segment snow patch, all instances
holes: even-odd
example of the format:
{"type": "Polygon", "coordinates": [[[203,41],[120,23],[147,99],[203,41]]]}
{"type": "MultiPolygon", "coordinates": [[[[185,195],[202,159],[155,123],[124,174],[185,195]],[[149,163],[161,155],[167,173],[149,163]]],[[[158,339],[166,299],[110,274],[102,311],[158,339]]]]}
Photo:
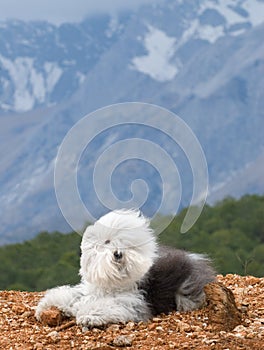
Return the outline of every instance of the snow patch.
{"type": "Polygon", "coordinates": [[[250,22],[254,26],[258,25],[264,22],[264,15],[263,17],[264,9],[264,2],[256,0],[241,0],[243,1],[229,0],[223,1],[207,0],[201,5],[199,13],[201,14],[204,10],[209,9],[214,9],[216,10],[225,17],[227,23],[227,27],[230,27],[235,24],[242,23],[250,22]],[[245,18],[245,17],[241,15],[236,11],[234,10],[234,6],[237,6],[248,13],[249,16],[245,18]]]}
{"type": "Polygon", "coordinates": [[[54,62],[47,62],[44,64],[44,68],[47,74],[46,80],[46,84],[47,92],[50,94],[57,83],[61,76],[63,72],[61,68],[54,62]]]}
{"type": "Polygon", "coordinates": [[[14,102],[14,107],[16,111],[27,111],[33,108],[34,104],[34,98],[28,89],[28,82],[32,73],[33,63],[33,59],[28,57],[19,57],[14,60],[14,62],[0,55],[0,59],[4,67],[8,72],[15,85],[14,102]]]}
{"type": "Polygon", "coordinates": [[[244,33],[245,31],[245,29],[243,28],[240,29],[235,31],[232,31],[231,35],[232,33],[232,36],[238,36],[244,33]]]}
{"type": "Polygon", "coordinates": [[[106,31],[105,32],[106,37],[110,38],[117,32],[122,29],[122,25],[119,23],[118,18],[119,17],[113,16],[112,16],[110,20],[109,25],[106,31]]]}
{"type": "Polygon", "coordinates": [[[78,71],[77,73],[76,73],[79,84],[80,85],[85,81],[86,77],[86,75],[78,71]]]}
{"type": "Polygon", "coordinates": [[[37,101],[41,103],[45,101],[45,83],[42,74],[37,72],[35,69],[32,69],[31,71],[30,78],[30,82],[32,89],[33,96],[34,96],[37,101]]]}
{"type": "Polygon", "coordinates": [[[243,7],[249,14],[250,21],[254,27],[264,22],[264,2],[257,1],[251,0],[246,0],[244,4],[243,3],[243,7]]]}
{"type": "Polygon", "coordinates": [[[229,26],[230,26],[237,23],[244,22],[245,20],[243,17],[233,10],[230,6],[234,6],[234,0],[218,1],[207,0],[202,4],[200,9],[200,13],[207,9],[214,9],[224,16],[229,26]]]}
{"type": "MultiPolygon", "coordinates": [[[[201,14],[207,9],[213,9],[225,17],[226,25],[220,26],[201,25],[197,19],[192,22],[186,30],[183,35],[181,40],[184,44],[190,37],[202,38],[200,39],[206,40],[211,43],[213,43],[219,38],[225,35],[225,31],[231,27],[237,24],[241,24],[250,22],[254,26],[264,22],[264,16],[263,18],[264,8],[264,3],[256,0],[243,0],[239,2],[235,0],[228,0],[224,1],[214,0],[205,0],[202,4],[199,10],[199,14],[201,14]],[[237,6],[248,13],[248,17],[241,15],[233,9],[237,6]]],[[[234,36],[239,35],[246,31],[246,28],[241,28],[235,31],[231,31],[230,34],[234,36]]]]}
{"type": "Polygon", "coordinates": [[[209,25],[208,25],[199,26],[199,27],[197,31],[197,36],[201,39],[206,40],[211,43],[214,43],[216,40],[224,35],[224,31],[223,26],[218,26],[214,27],[209,25]]]}
{"type": "Polygon", "coordinates": [[[213,43],[219,38],[224,35],[224,30],[223,26],[216,26],[204,25],[200,24],[199,20],[195,19],[191,24],[184,32],[181,39],[179,43],[179,47],[186,43],[191,37],[195,38],[199,38],[203,40],[207,40],[208,42],[213,43]]]}
{"type": "Polygon", "coordinates": [[[147,55],[134,57],[132,60],[131,68],[148,75],[153,79],[162,82],[170,81],[175,77],[178,72],[178,68],[175,64],[173,65],[170,61],[173,56],[175,52],[175,46],[176,40],[174,37],[170,37],[164,32],[160,30],[149,25],[147,33],[143,40],[144,46],[147,52],[147,55]]]}
{"type": "Polygon", "coordinates": [[[45,67],[46,74],[37,70],[34,66],[34,59],[30,57],[18,57],[13,61],[1,55],[0,56],[0,61],[4,69],[8,72],[10,79],[14,85],[14,90],[13,102],[14,110],[18,112],[23,112],[31,110],[35,105],[37,103],[42,103],[46,100],[46,95],[51,92],[62,74],[62,70],[54,63],[45,63],[44,69],[45,67]]]}

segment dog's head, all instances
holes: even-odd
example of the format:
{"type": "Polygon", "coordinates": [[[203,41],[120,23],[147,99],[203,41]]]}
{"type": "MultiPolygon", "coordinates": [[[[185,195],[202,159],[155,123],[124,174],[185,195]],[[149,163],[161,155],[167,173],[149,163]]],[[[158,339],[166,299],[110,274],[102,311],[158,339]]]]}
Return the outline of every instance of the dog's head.
{"type": "Polygon", "coordinates": [[[122,289],[133,285],[143,277],[152,265],[157,253],[157,247],[155,237],[152,230],[149,226],[149,220],[142,216],[139,211],[127,210],[121,210],[108,213],[99,219],[94,225],[88,226],[84,233],[81,245],[81,263],[80,274],[83,280],[98,286],[99,288],[111,290],[122,289]]]}

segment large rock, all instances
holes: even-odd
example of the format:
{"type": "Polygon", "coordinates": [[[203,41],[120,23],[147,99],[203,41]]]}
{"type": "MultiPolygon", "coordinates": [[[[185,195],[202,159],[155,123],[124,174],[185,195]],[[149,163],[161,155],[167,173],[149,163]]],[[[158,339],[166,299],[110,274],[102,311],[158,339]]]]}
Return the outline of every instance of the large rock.
{"type": "Polygon", "coordinates": [[[206,295],[208,310],[208,316],[209,322],[213,328],[213,329],[218,330],[230,331],[242,322],[242,316],[236,305],[234,296],[232,291],[219,282],[214,282],[205,286],[204,289],[206,295]]]}

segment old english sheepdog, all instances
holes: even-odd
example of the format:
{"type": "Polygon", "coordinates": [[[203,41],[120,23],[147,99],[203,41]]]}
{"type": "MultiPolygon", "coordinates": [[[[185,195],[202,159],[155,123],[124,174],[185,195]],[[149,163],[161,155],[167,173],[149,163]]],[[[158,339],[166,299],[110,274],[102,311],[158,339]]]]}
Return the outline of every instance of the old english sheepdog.
{"type": "Polygon", "coordinates": [[[80,268],[81,283],[75,286],[62,286],[48,290],[37,306],[36,313],[36,319],[41,320],[42,312],[54,306],[60,309],[65,316],[75,317],[77,324],[86,327],[100,326],[113,323],[132,321],[145,321],[160,313],[167,313],[173,310],[184,311],[196,309],[202,306],[205,300],[203,287],[215,279],[215,273],[209,261],[205,256],[165,247],[158,247],[155,235],[149,225],[149,221],[139,211],[129,210],[119,210],[107,214],[100,218],[94,225],[88,226],[82,237],[80,268]]]}

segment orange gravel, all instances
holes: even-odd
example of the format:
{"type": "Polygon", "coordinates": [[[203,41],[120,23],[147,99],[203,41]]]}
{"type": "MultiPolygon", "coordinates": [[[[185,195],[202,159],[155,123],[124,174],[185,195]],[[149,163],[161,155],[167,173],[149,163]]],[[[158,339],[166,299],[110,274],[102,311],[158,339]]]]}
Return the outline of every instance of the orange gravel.
{"type": "Polygon", "coordinates": [[[161,315],[146,323],[141,322],[137,324],[133,322],[110,325],[104,329],[95,328],[90,330],[83,330],[75,324],[74,320],[64,320],[60,326],[50,327],[37,322],[34,316],[34,309],[43,293],[8,291],[0,291],[0,349],[24,350],[81,349],[89,350],[94,349],[108,350],[113,349],[188,349],[221,349],[225,350],[250,349],[255,350],[264,349],[264,278],[257,278],[250,276],[243,277],[236,275],[228,275],[224,277],[219,274],[218,281],[233,291],[238,309],[241,313],[242,317],[240,324],[230,331],[221,326],[221,321],[216,328],[211,322],[209,315],[211,311],[209,305],[198,311],[183,313],[174,312],[167,316],[161,315]]]}

